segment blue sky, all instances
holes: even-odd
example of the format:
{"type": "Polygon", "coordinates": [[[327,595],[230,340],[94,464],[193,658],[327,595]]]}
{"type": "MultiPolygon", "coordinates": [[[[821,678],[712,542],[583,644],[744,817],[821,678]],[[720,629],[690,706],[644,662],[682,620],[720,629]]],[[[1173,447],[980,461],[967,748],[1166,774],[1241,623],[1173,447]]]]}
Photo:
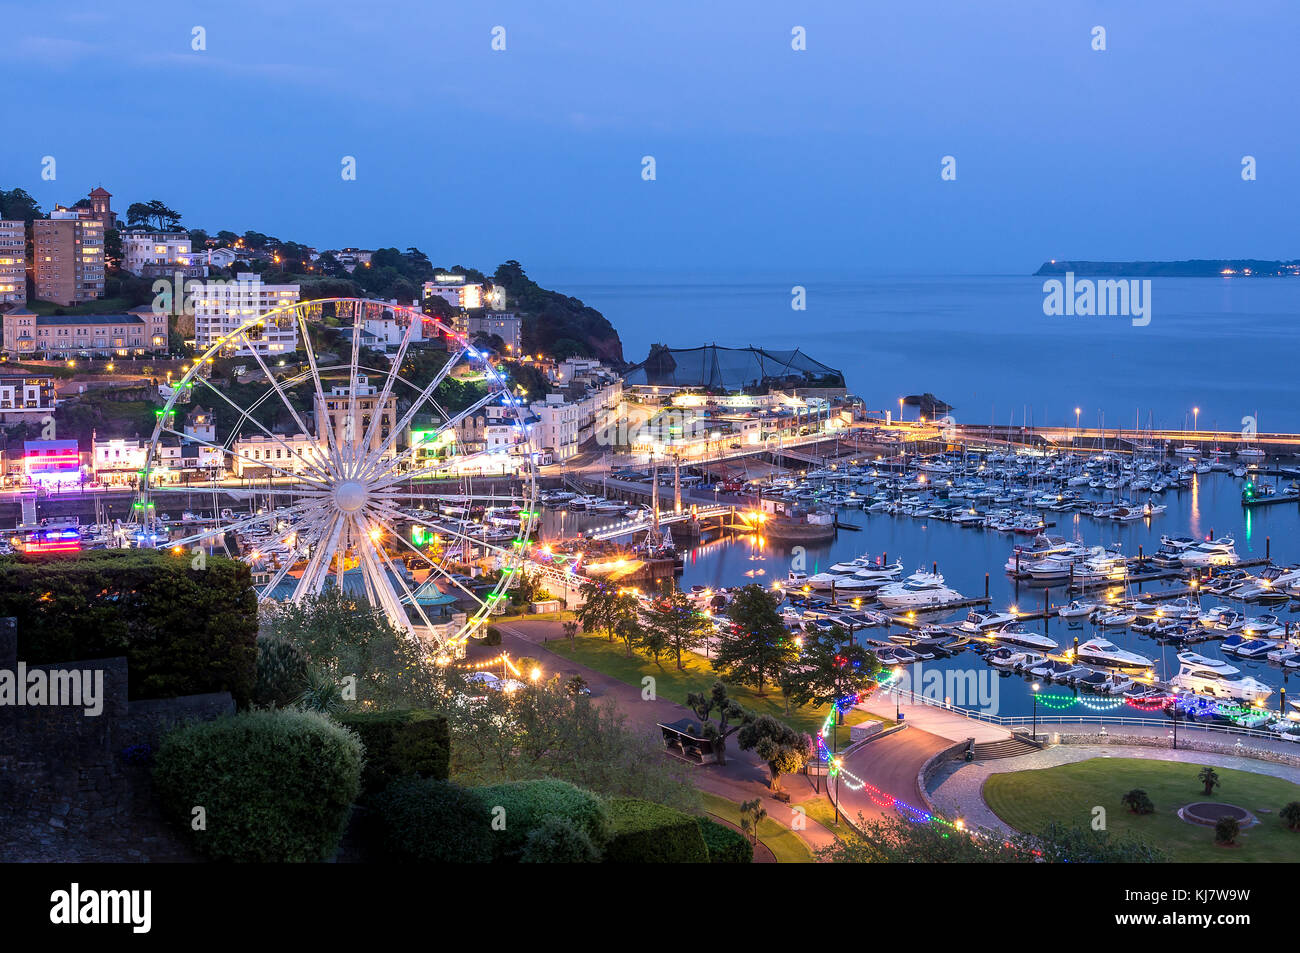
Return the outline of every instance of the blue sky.
{"type": "Polygon", "coordinates": [[[0,185],[29,189],[45,206],[72,202],[102,182],[118,206],[158,197],[183,211],[187,226],[257,230],[319,246],[417,245],[436,263],[491,266],[513,256],[535,274],[651,273],[736,274],[798,267],[810,273],[1027,273],[1045,258],[1297,257],[1294,191],[1300,176],[1300,126],[1294,119],[1300,4],[1284,2],[946,2],[860,3],[689,2],[268,3],[42,2],[2,3],[12,122],[0,146],[0,185]],[[1257,157],[1258,181],[1241,181],[1242,156],[1257,157]],[[657,181],[641,180],[641,156],[656,157],[657,181]],[[357,181],[340,178],[342,156],[357,157],[357,181]],[[57,158],[57,181],[39,178],[44,155],[57,158]],[[939,178],[944,155],[957,158],[957,181],[939,178]],[[807,30],[807,51],[791,51],[791,28],[807,30]],[[1107,29],[1107,51],[1091,50],[1091,29],[1107,29]],[[506,27],[506,51],[491,50],[491,29],[506,27]],[[195,25],[206,28],[206,51],[190,49],[195,25]]]}

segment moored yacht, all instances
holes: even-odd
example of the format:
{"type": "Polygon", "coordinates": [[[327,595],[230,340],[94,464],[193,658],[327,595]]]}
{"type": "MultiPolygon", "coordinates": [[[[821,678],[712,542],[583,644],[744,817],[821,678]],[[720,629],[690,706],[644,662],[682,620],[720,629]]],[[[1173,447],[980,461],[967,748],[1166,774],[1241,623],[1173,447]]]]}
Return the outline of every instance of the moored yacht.
{"type": "Polygon", "coordinates": [[[1181,565],[1193,567],[1233,565],[1240,561],[1235,551],[1235,542],[1232,536],[1226,536],[1221,538],[1197,543],[1183,550],[1180,557],[1181,565]]]}
{"type": "Polygon", "coordinates": [[[1113,667],[1150,669],[1154,664],[1151,660],[1138,654],[1121,649],[1106,639],[1096,638],[1080,644],[1076,656],[1076,661],[1113,667]]]}
{"type": "Polygon", "coordinates": [[[1021,622],[1012,622],[990,632],[991,637],[997,641],[1044,651],[1050,651],[1059,648],[1058,642],[1047,636],[1030,632],[1021,622]]]}
{"type": "Polygon", "coordinates": [[[1170,684],[1175,688],[1214,698],[1238,700],[1250,703],[1264,703],[1273,691],[1271,687],[1248,676],[1237,679],[1231,679],[1221,674],[1213,667],[1203,666],[1182,662],[1179,673],[1170,680],[1170,684]]]}
{"type": "Polygon", "coordinates": [[[947,586],[941,573],[920,571],[909,576],[906,580],[888,583],[880,588],[877,593],[877,598],[884,607],[892,609],[921,609],[949,604],[960,601],[964,598],[961,593],[947,586]]]}

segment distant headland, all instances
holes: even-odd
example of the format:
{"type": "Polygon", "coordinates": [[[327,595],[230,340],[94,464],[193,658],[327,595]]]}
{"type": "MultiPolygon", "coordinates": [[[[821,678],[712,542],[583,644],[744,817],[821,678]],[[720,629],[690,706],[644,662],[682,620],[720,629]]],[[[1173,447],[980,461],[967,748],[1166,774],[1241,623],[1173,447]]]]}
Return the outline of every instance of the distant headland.
{"type": "Polygon", "coordinates": [[[1123,262],[1051,260],[1043,263],[1034,274],[1038,276],[1047,275],[1063,275],[1068,272],[1081,275],[1124,277],[1263,277],[1300,276],[1300,260],[1291,260],[1217,259],[1212,260],[1156,261],[1133,261],[1123,262]]]}

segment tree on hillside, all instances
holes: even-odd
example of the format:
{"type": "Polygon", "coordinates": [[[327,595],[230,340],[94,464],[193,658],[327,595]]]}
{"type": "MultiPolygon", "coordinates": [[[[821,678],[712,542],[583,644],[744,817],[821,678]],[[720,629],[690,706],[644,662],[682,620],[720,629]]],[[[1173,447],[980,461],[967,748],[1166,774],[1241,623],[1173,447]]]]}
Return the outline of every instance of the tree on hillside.
{"type": "Polygon", "coordinates": [[[767,763],[771,774],[770,787],[773,792],[781,792],[780,775],[794,773],[800,770],[812,755],[812,739],[806,734],[798,731],[770,715],[761,715],[739,729],[737,740],[741,750],[752,750],[767,763]]]}
{"type": "Polygon", "coordinates": [[[778,601],[775,595],[755,584],[749,584],[735,593],[728,608],[728,616],[733,624],[729,630],[724,629],[713,663],[714,670],[727,679],[754,687],[762,695],[766,685],[778,681],[782,672],[798,658],[798,650],[793,636],[787,628],[777,609],[778,601]]]}
{"type": "Polygon", "coordinates": [[[38,203],[31,195],[21,188],[15,188],[7,191],[0,189],[0,219],[13,220],[20,220],[27,224],[42,216],[42,211],[38,203]]]}
{"type": "Polygon", "coordinates": [[[682,654],[690,651],[701,644],[713,628],[711,621],[696,608],[687,596],[680,592],[674,592],[663,597],[653,600],[646,614],[644,629],[647,637],[674,653],[677,669],[683,669],[682,654]]]}
{"type": "Polygon", "coordinates": [[[127,226],[149,226],[161,230],[179,228],[182,215],[159,200],[155,199],[148,202],[136,202],[129,205],[127,211],[127,226]]]}
{"type": "Polygon", "coordinates": [[[858,644],[846,644],[846,631],[838,625],[828,630],[808,632],[804,638],[804,647],[797,666],[793,667],[788,678],[790,698],[797,706],[835,704],[838,722],[843,725],[843,711],[875,688],[875,676],[882,668],[875,655],[858,644]]]}
{"type": "Polygon", "coordinates": [[[687,693],[686,704],[700,719],[705,737],[713,742],[719,765],[726,765],[725,751],[727,738],[753,718],[738,702],[729,697],[725,683],[716,680],[708,693],[698,692],[687,693]],[[716,725],[708,719],[714,714],[717,719],[716,725]]]}

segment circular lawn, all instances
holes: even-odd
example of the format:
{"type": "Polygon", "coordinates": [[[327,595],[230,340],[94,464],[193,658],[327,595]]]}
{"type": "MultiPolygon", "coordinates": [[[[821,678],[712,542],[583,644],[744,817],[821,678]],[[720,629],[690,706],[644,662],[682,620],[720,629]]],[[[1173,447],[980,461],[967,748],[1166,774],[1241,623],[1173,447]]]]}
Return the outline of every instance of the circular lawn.
{"type": "Polygon", "coordinates": [[[1278,817],[1286,803],[1300,800],[1300,786],[1283,779],[1215,766],[1220,782],[1211,799],[1246,807],[1260,822],[1240,833],[1235,850],[1215,846],[1213,829],[1187,823],[1178,816],[1179,808],[1208,799],[1197,776],[1201,766],[1189,763],[1125,758],[1098,758],[1042,769],[990,774],[983,787],[984,800],[1003,822],[1020,831],[1036,832],[1051,822],[1091,829],[1097,806],[1105,808],[1106,829],[1115,835],[1133,834],[1164,851],[1172,861],[1293,862],[1300,853],[1300,832],[1290,832],[1278,817]],[[1146,791],[1156,808],[1151,815],[1131,814],[1120,799],[1135,787],[1146,791]]]}

